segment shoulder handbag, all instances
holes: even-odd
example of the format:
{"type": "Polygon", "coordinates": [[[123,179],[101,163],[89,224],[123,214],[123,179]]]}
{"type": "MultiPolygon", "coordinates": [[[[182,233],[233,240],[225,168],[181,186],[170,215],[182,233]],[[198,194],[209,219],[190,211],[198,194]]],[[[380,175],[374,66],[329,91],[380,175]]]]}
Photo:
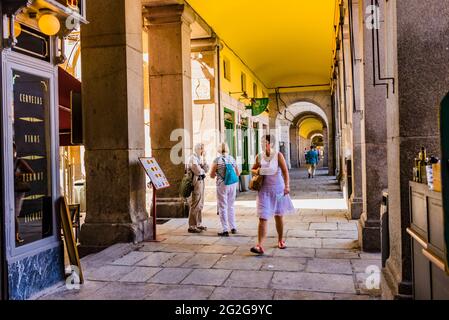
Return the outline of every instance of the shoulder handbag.
{"type": "Polygon", "coordinates": [[[194,188],[193,185],[193,178],[192,174],[190,170],[186,168],[184,177],[183,178],[181,182],[180,187],[179,193],[181,197],[185,198],[189,198],[190,197],[192,193],[194,188]]]}
{"type": "Polygon", "coordinates": [[[259,174],[253,174],[249,184],[249,189],[253,191],[260,191],[262,187],[264,178],[264,176],[259,174]]]}

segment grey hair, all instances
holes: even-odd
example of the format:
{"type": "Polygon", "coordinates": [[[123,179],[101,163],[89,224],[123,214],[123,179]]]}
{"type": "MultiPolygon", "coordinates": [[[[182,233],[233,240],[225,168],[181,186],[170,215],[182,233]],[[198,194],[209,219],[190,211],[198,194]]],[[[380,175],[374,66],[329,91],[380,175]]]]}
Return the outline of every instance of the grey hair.
{"type": "Polygon", "coordinates": [[[202,143],[198,143],[197,145],[196,143],[194,150],[195,154],[199,155],[200,154],[200,150],[203,149],[204,149],[204,144],[202,143]]]}

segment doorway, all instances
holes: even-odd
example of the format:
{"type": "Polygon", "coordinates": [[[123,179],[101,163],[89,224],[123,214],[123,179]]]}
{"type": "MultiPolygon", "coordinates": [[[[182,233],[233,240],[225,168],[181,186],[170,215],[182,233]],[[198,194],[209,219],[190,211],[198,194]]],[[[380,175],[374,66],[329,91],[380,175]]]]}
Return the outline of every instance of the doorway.
{"type": "MultiPolygon", "coordinates": [[[[6,262],[5,255],[5,245],[4,228],[5,224],[4,219],[5,214],[4,213],[4,202],[3,187],[0,192],[0,205],[2,213],[0,216],[0,300],[7,300],[6,291],[6,279],[7,281],[6,273],[5,260],[6,262]]],[[[4,164],[2,155],[0,155],[0,165],[2,169],[4,164]]],[[[3,181],[3,170],[0,170],[0,181],[3,181]]],[[[2,142],[3,140],[3,133],[0,142],[1,149],[5,148],[4,147],[2,142]]],[[[2,125],[3,121],[1,113],[0,114],[0,125],[2,125]]],[[[1,134],[3,132],[0,130],[1,134]]]]}
{"type": "Polygon", "coordinates": [[[243,158],[242,171],[248,173],[249,171],[250,166],[249,159],[249,137],[248,122],[248,118],[243,118],[245,119],[242,119],[241,129],[243,142],[243,158]]]}
{"type": "Polygon", "coordinates": [[[233,156],[235,158],[236,154],[235,141],[235,123],[234,112],[227,109],[225,109],[225,131],[226,143],[228,144],[229,150],[229,154],[233,156]]]}

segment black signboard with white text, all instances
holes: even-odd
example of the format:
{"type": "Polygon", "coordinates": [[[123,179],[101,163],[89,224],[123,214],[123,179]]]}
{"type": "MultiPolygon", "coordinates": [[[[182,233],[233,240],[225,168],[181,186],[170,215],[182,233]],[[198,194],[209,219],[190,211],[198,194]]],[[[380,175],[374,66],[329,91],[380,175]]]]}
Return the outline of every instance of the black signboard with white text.
{"type": "Polygon", "coordinates": [[[23,245],[52,235],[52,218],[51,177],[50,149],[49,110],[50,103],[49,80],[45,78],[18,71],[13,71],[14,111],[14,119],[13,132],[17,155],[22,164],[19,170],[21,180],[30,187],[28,192],[15,192],[15,199],[16,231],[23,240],[23,245]],[[32,169],[31,173],[27,167],[32,169]]]}

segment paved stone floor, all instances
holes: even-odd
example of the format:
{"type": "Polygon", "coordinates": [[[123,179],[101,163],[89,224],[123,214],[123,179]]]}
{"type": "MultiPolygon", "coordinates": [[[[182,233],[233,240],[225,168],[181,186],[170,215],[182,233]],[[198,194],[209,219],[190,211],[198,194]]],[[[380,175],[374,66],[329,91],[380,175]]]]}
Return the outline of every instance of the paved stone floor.
{"type": "Polygon", "coordinates": [[[173,219],[158,226],[158,234],[166,239],[161,243],[124,244],[115,245],[100,253],[82,258],[82,264],[86,281],[79,290],[68,290],[64,285],[56,288],[39,299],[124,299],[193,300],[214,299],[238,300],[253,299],[261,300],[284,299],[300,300],[305,299],[338,299],[378,299],[380,292],[375,289],[370,290],[364,285],[368,276],[366,272],[367,266],[377,266],[380,270],[380,255],[359,252],[357,222],[349,220],[345,203],[335,178],[326,176],[325,170],[319,170],[317,178],[308,180],[305,170],[291,171],[292,196],[297,213],[286,218],[286,250],[278,250],[274,221],[269,221],[269,238],[265,245],[267,253],[263,256],[254,256],[248,250],[255,244],[257,233],[257,218],[255,212],[255,193],[251,192],[240,195],[235,203],[239,233],[228,238],[220,238],[215,235],[221,229],[214,202],[207,202],[203,220],[209,230],[199,235],[187,233],[187,219],[173,219]]]}

